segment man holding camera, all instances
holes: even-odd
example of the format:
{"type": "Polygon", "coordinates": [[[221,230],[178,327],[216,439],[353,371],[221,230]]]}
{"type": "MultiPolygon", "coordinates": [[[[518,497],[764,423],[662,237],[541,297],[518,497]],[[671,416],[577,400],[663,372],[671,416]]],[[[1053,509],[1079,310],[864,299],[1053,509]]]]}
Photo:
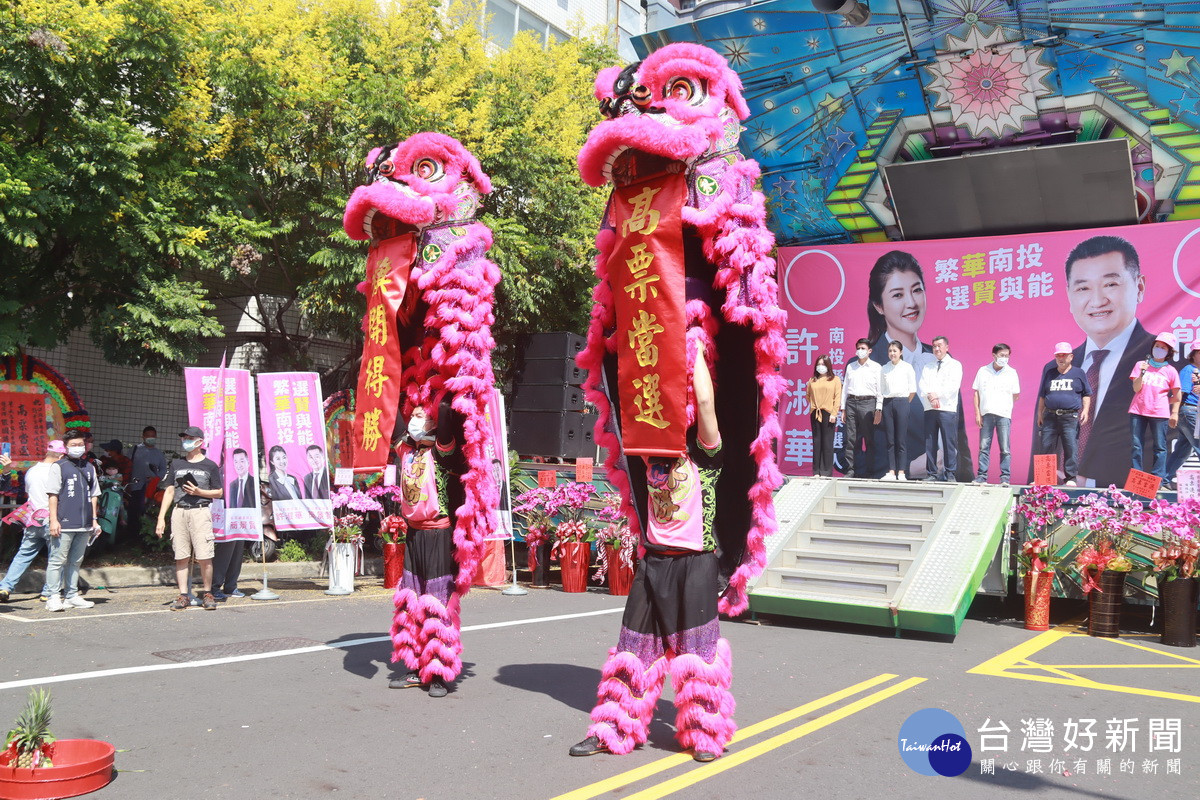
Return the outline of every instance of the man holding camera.
{"type": "Polygon", "coordinates": [[[171,516],[172,540],[179,597],[169,606],[173,610],[183,610],[190,606],[190,562],[193,556],[200,566],[203,588],[202,607],[207,610],[216,610],[216,602],[212,590],[214,539],[210,501],[223,497],[223,479],[218,465],[206,457],[203,448],[205,433],[199,428],[192,425],[179,434],[185,458],[171,461],[164,479],[165,489],[155,532],[160,539],[165,532],[167,510],[175,500],[171,516]],[[181,496],[175,501],[177,487],[181,496]]]}

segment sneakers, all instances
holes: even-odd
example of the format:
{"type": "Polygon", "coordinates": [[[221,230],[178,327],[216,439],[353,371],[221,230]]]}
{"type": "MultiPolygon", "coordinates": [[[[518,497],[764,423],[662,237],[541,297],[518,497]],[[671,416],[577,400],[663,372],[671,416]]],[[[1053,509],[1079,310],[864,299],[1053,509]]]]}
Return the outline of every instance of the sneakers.
{"type": "Polygon", "coordinates": [[[213,593],[209,592],[206,592],[203,597],[202,606],[205,610],[216,610],[217,606],[217,602],[213,593]]]}
{"type": "Polygon", "coordinates": [[[693,754],[694,761],[704,763],[712,762],[718,758],[718,754],[707,751],[695,751],[693,754]]]}
{"type": "Polygon", "coordinates": [[[46,610],[52,612],[59,612],[67,610],[67,606],[59,595],[53,595],[47,600],[46,610]]]}
{"type": "Polygon", "coordinates": [[[44,603],[48,601],[49,597],[50,596],[46,595],[39,594],[38,599],[38,601],[44,603]]]}
{"type": "Polygon", "coordinates": [[[589,756],[604,752],[608,752],[607,748],[602,745],[598,737],[594,736],[589,736],[584,740],[570,747],[569,752],[570,756],[578,757],[589,756]]]}
{"type": "Polygon", "coordinates": [[[880,481],[893,481],[897,480],[895,474],[889,472],[881,477],[880,481]]]}
{"type": "Polygon", "coordinates": [[[70,598],[65,601],[65,606],[72,608],[83,609],[94,607],[95,603],[87,600],[81,596],[77,595],[77,596],[70,598]]]}
{"type": "Polygon", "coordinates": [[[419,675],[416,671],[411,671],[403,678],[397,678],[389,681],[389,688],[396,689],[410,688],[417,687],[422,685],[419,675]]]}
{"type": "Polygon", "coordinates": [[[219,590],[214,589],[211,593],[211,596],[218,602],[225,602],[228,596],[219,590]]]}
{"type": "Polygon", "coordinates": [[[982,477],[976,477],[973,482],[975,484],[987,484],[987,479],[982,477]]]}
{"type": "Polygon", "coordinates": [[[1067,480],[1064,485],[1068,487],[1076,487],[1078,483],[1074,480],[1067,480]]]}
{"type": "Polygon", "coordinates": [[[431,698],[437,698],[446,697],[448,690],[443,680],[436,677],[431,680],[429,687],[428,693],[431,698]]]}
{"type": "Polygon", "coordinates": [[[904,472],[898,472],[896,478],[897,481],[907,481],[908,479],[904,472]]]}
{"type": "Polygon", "coordinates": [[[0,590],[0,603],[8,603],[10,598],[10,592],[6,590],[0,590]]]}
{"type": "Polygon", "coordinates": [[[180,594],[174,602],[170,606],[170,610],[186,610],[190,605],[190,600],[186,594],[180,594]]]}
{"type": "Polygon", "coordinates": [[[229,597],[240,598],[245,597],[245,594],[241,590],[234,588],[236,589],[228,594],[229,597]]]}

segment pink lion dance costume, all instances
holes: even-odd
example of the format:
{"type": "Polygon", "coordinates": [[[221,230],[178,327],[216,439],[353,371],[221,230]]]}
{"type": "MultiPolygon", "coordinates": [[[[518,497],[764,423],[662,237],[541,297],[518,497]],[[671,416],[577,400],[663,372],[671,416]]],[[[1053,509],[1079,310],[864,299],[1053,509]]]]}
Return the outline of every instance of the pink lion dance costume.
{"type": "Polygon", "coordinates": [[[479,567],[483,537],[492,524],[499,497],[487,455],[490,433],[484,412],[495,383],[491,365],[494,289],[500,278],[499,268],[485,257],[493,241],[489,229],[473,219],[481,196],[492,189],[477,160],[456,139],[437,133],[419,133],[389,149],[372,149],[367,161],[369,183],[355,189],[347,205],[343,224],[350,238],[371,240],[367,280],[359,287],[368,297],[363,363],[356,397],[355,470],[381,469],[391,458],[395,431],[420,408],[435,426],[436,442],[419,447],[410,437],[400,449],[400,482],[405,491],[402,509],[410,524],[404,572],[394,597],[393,662],[403,661],[411,672],[406,685],[429,684],[431,695],[440,697],[461,672],[460,605],[479,567]]]}
{"type": "Polygon", "coordinates": [[[605,663],[587,739],[571,748],[571,755],[624,754],[643,743],[667,673],[675,687],[676,739],[701,762],[719,757],[734,734],[731,653],[719,630],[719,612],[735,616],[747,609],[746,585],[765,567],[764,538],[776,529],[771,492],[782,482],[775,463],[774,444],[780,433],[775,409],[784,384],[776,369],[786,355],[772,254],[775,240],[765,225],[764,197],[754,187],[760,168],[737,151],[741,120],[749,116],[738,77],[715,51],[693,44],[670,44],[630,67],[604,69],[595,80],[603,116],[578,157],[582,176],[591,186],[614,185],[598,238],[597,282],[587,347],[577,359],[589,372],[584,392],[600,410],[596,436],[608,452],[607,471],[621,491],[626,515],[641,537],[643,556],[628,600],[618,642],[605,663]],[[650,424],[647,438],[636,430],[637,423],[650,424]]]}

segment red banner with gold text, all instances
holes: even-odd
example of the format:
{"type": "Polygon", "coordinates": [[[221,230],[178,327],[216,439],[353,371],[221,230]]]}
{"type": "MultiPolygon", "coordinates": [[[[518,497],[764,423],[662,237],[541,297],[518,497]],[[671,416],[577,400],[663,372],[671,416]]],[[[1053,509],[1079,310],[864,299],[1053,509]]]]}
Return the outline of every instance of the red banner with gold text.
{"type": "Polygon", "coordinates": [[[401,389],[401,355],[397,335],[397,313],[403,300],[416,250],[415,234],[408,233],[384,240],[372,246],[368,254],[366,287],[367,311],[364,321],[364,345],[357,390],[353,437],[353,463],[356,470],[382,470],[388,461],[390,450],[390,440],[396,417],[401,389]]]}
{"type": "Polygon", "coordinates": [[[614,296],[617,325],[618,377],[623,450],[628,454],[646,456],[677,456],[686,452],[686,422],[687,382],[685,328],[685,283],[681,210],[687,193],[683,172],[662,174],[644,181],[615,188],[612,197],[612,222],[618,238],[607,265],[614,296]]]}

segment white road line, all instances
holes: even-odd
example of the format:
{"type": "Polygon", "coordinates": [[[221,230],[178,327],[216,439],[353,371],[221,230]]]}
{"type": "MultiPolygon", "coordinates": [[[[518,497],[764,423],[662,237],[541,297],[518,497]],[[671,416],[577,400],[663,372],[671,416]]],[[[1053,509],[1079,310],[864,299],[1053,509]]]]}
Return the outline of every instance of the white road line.
{"type": "MultiPolygon", "coordinates": [[[[136,611],[98,613],[88,610],[68,611],[41,618],[24,618],[11,614],[0,614],[0,620],[25,624],[52,623],[70,620],[96,619],[108,617],[155,614],[178,613],[166,607],[136,611]]],[[[322,597],[320,598],[269,601],[265,603],[241,602],[226,608],[243,610],[249,608],[270,608],[284,605],[301,603],[334,602],[343,598],[337,597],[322,597]]],[[[389,591],[372,594],[365,594],[361,596],[365,598],[378,597],[389,597],[393,594],[389,591]]]]}
{"type": "MultiPolygon", "coordinates": [[[[154,664],[77,673],[19,680],[0,683],[0,691],[49,684],[132,674],[213,666],[326,651],[340,650],[361,645],[390,641],[390,637],[385,635],[262,653],[209,659],[191,662],[154,664]]],[[[624,610],[624,606],[594,611],[466,626],[462,628],[462,633],[500,628],[581,618],[616,613],[624,610]]]]}

